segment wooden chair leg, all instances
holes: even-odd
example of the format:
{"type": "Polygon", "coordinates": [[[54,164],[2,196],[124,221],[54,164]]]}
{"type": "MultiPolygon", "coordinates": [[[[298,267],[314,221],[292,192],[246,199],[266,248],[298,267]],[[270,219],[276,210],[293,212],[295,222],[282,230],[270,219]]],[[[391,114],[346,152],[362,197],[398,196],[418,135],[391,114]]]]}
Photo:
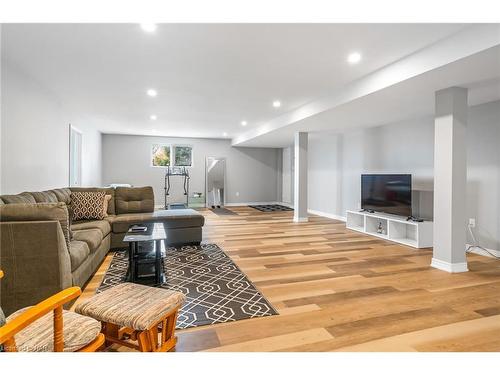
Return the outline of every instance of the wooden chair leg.
{"type": "Polygon", "coordinates": [[[115,342],[107,339],[110,338],[117,340],[119,339],[119,332],[120,328],[119,326],[112,323],[106,322],[107,323],[103,323],[103,325],[102,330],[106,337],[105,346],[107,347],[114,343],[115,342]]]}
{"type": "Polygon", "coordinates": [[[138,337],[139,350],[142,352],[148,352],[152,351],[151,344],[148,331],[142,331],[138,334],[137,339],[138,337]]]}

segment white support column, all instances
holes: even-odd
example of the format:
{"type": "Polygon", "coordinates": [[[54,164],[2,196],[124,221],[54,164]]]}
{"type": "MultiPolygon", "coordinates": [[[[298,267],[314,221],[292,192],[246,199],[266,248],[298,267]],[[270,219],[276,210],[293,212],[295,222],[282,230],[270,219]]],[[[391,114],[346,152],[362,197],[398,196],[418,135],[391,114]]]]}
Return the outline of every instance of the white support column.
{"type": "Polygon", "coordinates": [[[308,199],[307,192],[307,188],[308,180],[307,182],[308,164],[307,156],[308,142],[308,133],[304,132],[295,132],[294,147],[294,222],[308,222],[307,201],[308,199]]]}
{"type": "Polygon", "coordinates": [[[433,257],[431,266],[449,272],[463,272],[468,271],[465,249],[466,245],[466,176],[467,172],[466,159],[466,130],[468,110],[467,99],[467,89],[463,88],[453,87],[436,92],[434,163],[434,202],[433,257]]]}

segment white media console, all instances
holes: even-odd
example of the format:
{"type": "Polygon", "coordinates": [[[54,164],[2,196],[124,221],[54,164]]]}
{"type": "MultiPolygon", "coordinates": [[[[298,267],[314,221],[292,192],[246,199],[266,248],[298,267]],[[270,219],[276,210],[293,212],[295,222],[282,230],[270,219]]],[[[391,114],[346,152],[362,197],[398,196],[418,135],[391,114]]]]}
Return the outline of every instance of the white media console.
{"type": "Polygon", "coordinates": [[[372,213],[348,210],[346,214],[346,228],[392,241],[416,248],[424,248],[433,246],[433,221],[428,221],[421,222],[407,221],[404,217],[381,213],[372,213]],[[382,233],[378,233],[379,227],[382,227],[382,233]]]}

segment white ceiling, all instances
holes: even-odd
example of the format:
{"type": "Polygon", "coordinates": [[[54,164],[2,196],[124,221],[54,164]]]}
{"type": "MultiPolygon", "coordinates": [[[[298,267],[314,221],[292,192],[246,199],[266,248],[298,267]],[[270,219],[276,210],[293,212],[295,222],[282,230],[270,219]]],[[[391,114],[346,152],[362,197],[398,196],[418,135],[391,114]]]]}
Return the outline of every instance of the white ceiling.
{"type": "MultiPolygon", "coordinates": [[[[444,24],[161,24],[154,34],[146,34],[137,24],[9,24],[2,26],[2,60],[33,77],[56,94],[73,113],[99,118],[100,130],[106,133],[149,134],[172,136],[221,137],[224,131],[232,138],[330,93],[383,67],[474,25],[444,24]],[[349,65],[345,59],[351,51],[360,51],[364,59],[357,65],[349,65]],[[158,96],[152,99],[144,94],[148,88],[158,89],[158,96]],[[271,104],[276,98],[282,102],[282,107],[276,110],[271,104]],[[158,121],[149,121],[149,114],[157,114],[158,121]],[[242,128],[240,120],[248,120],[248,127],[242,128]]],[[[274,141],[260,143],[272,146],[274,141]]]]}
{"type": "Polygon", "coordinates": [[[239,146],[252,147],[287,147],[293,143],[294,133],[298,131],[316,132],[329,131],[337,132],[352,129],[390,124],[422,117],[434,115],[435,92],[448,87],[457,86],[469,88],[468,102],[470,106],[500,100],[500,45],[417,76],[335,107],[261,135],[254,136],[239,146]]]}

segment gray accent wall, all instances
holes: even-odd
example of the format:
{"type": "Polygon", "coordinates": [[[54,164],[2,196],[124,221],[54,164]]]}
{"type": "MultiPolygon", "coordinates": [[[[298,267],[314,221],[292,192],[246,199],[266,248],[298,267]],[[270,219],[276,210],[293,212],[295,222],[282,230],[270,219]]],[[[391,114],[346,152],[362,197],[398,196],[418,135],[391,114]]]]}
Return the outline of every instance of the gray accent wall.
{"type": "MultiPolygon", "coordinates": [[[[230,140],[220,139],[178,138],[104,134],[102,142],[103,170],[103,183],[129,183],[135,186],[151,185],[154,189],[156,205],[163,205],[164,168],[151,166],[151,148],[154,143],[167,144],[191,145],[193,149],[193,167],[189,169],[191,177],[190,193],[197,192],[205,193],[205,159],[210,156],[226,158],[226,203],[276,202],[281,194],[281,155],[279,149],[269,148],[236,148],[231,146],[230,140]]],[[[171,199],[175,202],[183,201],[182,178],[173,176],[172,194],[171,199]]]]}
{"type": "MultiPolygon", "coordinates": [[[[433,218],[434,142],[434,117],[427,117],[394,124],[340,133],[310,133],[309,142],[309,192],[308,197],[309,209],[344,218],[346,209],[360,209],[360,174],[365,173],[411,173],[413,177],[413,191],[414,211],[424,218],[433,218]]],[[[495,250],[500,250],[500,101],[469,107],[467,134],[467,217],[476,219],[475,233],[480,245],[495,250]]],[[[469,235],[468,242],[472,241],[469,235]]]]}

